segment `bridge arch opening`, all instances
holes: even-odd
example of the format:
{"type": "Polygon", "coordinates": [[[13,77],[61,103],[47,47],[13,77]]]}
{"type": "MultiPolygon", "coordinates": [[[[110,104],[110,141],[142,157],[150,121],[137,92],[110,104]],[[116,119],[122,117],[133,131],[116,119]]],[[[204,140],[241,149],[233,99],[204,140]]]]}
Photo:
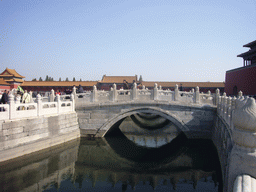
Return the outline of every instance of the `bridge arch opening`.
{"type": "Polygon", "coordinates": [[[130,109],[118,114],[114,117],[112,118],[99,129],[98,131],[103,131],[104,129],[104,134],[101,136],[104,137],[115,133],[115,129],[117,129],[127,117],[130,117],[133,122],[138,125],[142,128],[147,129],[151,131],[156,131],[164,128],[169,123],[170,123],[174,126],[181,132],[182,132],[187,136],[189,130],[183,122],[179,120],[175,117],[169,112],[158,108],[145,107],[141,108],[130,109]],[[155,119],[157,119],[158,123],[153,123],[155,119]],[[147,122],[151,122],[148,125],[147,122]],[[145,121],[142,120],[147,120],[145,121]]]}

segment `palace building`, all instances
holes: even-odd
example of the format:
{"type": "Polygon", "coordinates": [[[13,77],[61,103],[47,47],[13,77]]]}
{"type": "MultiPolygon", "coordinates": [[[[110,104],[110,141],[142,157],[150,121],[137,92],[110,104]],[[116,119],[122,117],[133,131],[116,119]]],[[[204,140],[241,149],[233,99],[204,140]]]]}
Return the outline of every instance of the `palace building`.
{"type": "Polygon", "coordinates": [[[56,91],[58,90],[61,92],[66,92],[67,90],[72,91],[72,90],[74,86],[77,87],[80,85],[83,87],[84,91],[93,89],[93,85],[97,85],[97,81],[23,81],[25,82],[21,84],[21,86],[24,90],[33,91],[40,91],[44,92],[51,91],[52,89],[56,91]]]}
{"type": "Polygon", "coordinates": [[[5,90],[10,90],[15,88],[15,89],[21,84],[25,81],[22,79],[26,77],[22,76],[13,69],[6,68],[0,75],[0,92],[3,92],[5,90]]]}
{"type": "Polygon", "coordinates": [[[153,89],[156,82],[159,88],[160,85],[164,89],[174,90],[176,84],[178,84],[180,91],[190,91],[197,86],[201,87],[200,88],[200,92],[204,92],[206,93],[209,89],[213,94],[218,87],[222,93],[224,90],[224,82],[170,82],[148,81],[143,81],[138,80],[137,75],[131,76],[109,76],[103,75],[102,79],[98,81],[23,81],[24,76],[19,75],[14,69],[10,69],[6,68],[0,75],[0,92],[3,92],[3,90],[10,90],[16,88],[20,85],[23,89],[28,91],[43,92],[47,92],[52,90],[56,91],[58,90],[61,92],[66,92],[67,90],[71,91],[74,86],[79,87],[77,86],[81,85],[84,91],[92,90],[94,85],[100,90],[104,90],[108,91],[116,83],[118,90],[124,86],[124,80],[128,82],[129,88],[132,88],[134,81],[140,89],[144,86],[149,89],[153,89]]]}
{"type": "Polygon", "coordinates": [[[113,85],[115,83],[117,87],[117,89],[121,89],[119,88],[123,87],[123,84],[124,80],[128,82],[129,87],[132,87],[132,85],[134,82],[138,84],[137,75],[133,76],[109,76],[103,75],[102,80],[98,81],[97,86],[98,89],[106,90],[110,90],[110,89],[113,85]]]}
{"type": "Polygon", "coordinates": [[[242,46],[244,47],[251,48],[247,52],[237,55],[237,57],[242,57],[243,59],[243,67],[232,69],[228,71],[226,71],[225,88],[225,92],[229,95],[237,95],[239,91],[242,91],[244,95],[248,95],[255,96],[256,94],[256,40],[254,41],[249,43],[242,46]]]}

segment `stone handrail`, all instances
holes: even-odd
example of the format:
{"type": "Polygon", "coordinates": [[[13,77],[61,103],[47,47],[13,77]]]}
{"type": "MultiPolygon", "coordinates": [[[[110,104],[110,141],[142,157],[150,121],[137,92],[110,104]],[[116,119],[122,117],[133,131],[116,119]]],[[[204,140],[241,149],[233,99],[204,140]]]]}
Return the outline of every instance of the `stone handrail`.
{"type": "Polygon", "coordinates": [[[58,114],[75,111],[75,104],[74,95],[70,95],[70,100],[62,101],[60,100],[60,96],[58,95],[56,96],[55,101],[48,102],[44,102],[42,101],[42,97],[38,94],[36,99],[35,102],[27,103],[20,103],[20,97],[17,97],[15,101],[14,96],[14,95],[10,94],[8,98],[8,104],[0,104],[0,120],[6,120],[10,119],[11,120],[15,119],[33,117],[45,115],[58,114]]]}
{"type": "Polygon", "coordinates": [[[250,97],[244,97],[240,91],[237,98],[235,97],[227,97],[225,93],[217,98],[217,111],[218,115],[226,124],[226,126],[230,133],[231,133],[233,146],[227,158],[228,160],[228,191],[245,192],[245,191],[252,192],[256,190],[256,150],[256,103],[254,98],[250,97]]]}
{"type": "Polygon", "coordinates": [[[195,92],[193,88],[190,92],[180,91],[179,92],[178,85],[176,85],[174,91],[168,90],[163,90],[161,86],[158,87],[155,83],[154,89],[150,90],[144,87],[143,85],[142,89],[138,89],[135,82],[132,89],[123,90],[123,89],[117,91],[116,84],[113,84],[113,88],[112,86],[110,90],[111,91],[97,90],[96,86],[93,87],[93,90],[85,93],[76,93],[76,88],[73,89],[73,93],[78,104],[79,103],[87,104],[92,103],[117,102],[126,101],[139,101],[143,102],[154,101],[168,101],[166,102],[177,101],[183,103],[192,103],[201,104],[216,105],[217,101],[216,100],[220,94],[212,94],[211,92],[205,93],[199,93],[199,87],[197,87],[195,92]]]}

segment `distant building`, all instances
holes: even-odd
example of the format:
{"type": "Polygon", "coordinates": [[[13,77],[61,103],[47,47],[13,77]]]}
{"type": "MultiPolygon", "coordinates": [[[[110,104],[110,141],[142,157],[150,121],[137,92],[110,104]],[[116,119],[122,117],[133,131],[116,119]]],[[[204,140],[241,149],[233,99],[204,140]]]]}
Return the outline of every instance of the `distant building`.
{"type": "Polygon", "coordinates": [[[100,81],[98,81],[97,88],[99,89],[106,90],[110,90],[110,89],[113,85],[115,83],[117,87],[117,89],[121,89],[119,88],[123,87],[124,81],[125,79],[128,83],[130,88],[131,87],[132,87],[133,82],[134,82],[138,83],[137,76],[138,75],[132,76],[109,76],[103,75],[102,80],[100,81]]]}
{"type": "Polygon", "coordinates": [[[124,86],[123,85],[123,81],[126,80],[129,84],[130,87],[132,87],[133,82],[137,82],[138,88],[142,88],[143,84],[146,88],[150,89],[154,89],[154,85],[156,82],[159,88],[160,85],[163,89],[167,89],[174,90],[176,83],[179,87],[180,91],[190,91],[198,86],[199,86],[200,90],[200,92],[205,92],[205,93],[210,90],[213,94],[218,87],[220,89],[220,93],[224,91],[224,86],[225,86],[224,82],[169,82],[149,81],[138,81],[137,79],[137,75],[133,76],[106,76],[105,74],[100,82],[99,80],[97,85],[98,89],[108,90],[112,87],[114,83],[117,85],[117,89],[119,89],[124,86]]]}
{"type": "Polygon", "coordinates": [[[26,77],[22,76],[15,71],[14,69],[10,69],[6,68],[0,75],[0,92],[3,92],[3,90],[12,90],[13,88],[17,89],[16,88],[25,81],[22,79],[26,77]]]}
{"type": "Polygon", "coordinates": [[[55,91],[59,90],[60,92],[64,92],[68,90],[72,91],[72,90],[74,86],[78,87],[80,85],[82,86],[84,91],[93,89],[93,85],[97,85],[97,81],[24,81],[24,83],[20,85],[24,90],[33,91],[44,91],[42,92],[50,91],[53,89],[55,91]]]}
{"type": "Polygon", "coordinates": [[[256,40],[247,44],[243,45],[243,47],[247,47],[250,48],[249,51],[236,56],[244,58],[243,59],[243,67],[238,68],[227,71],[226,70],[225,88],[225,92],[229,95],[237,95],[239,91],[242,91],[244,95],[256,95],[256,40]]]}
{"type": "Polygon", "coordinates": [[[117,89],[121,89],[124,85],[124,80],[128,82],[129,88],[132,88],[134,82],[137,83],[137,87],[141,89],[144,86],[149,89],[153,89],[156,82],[159,88],[160,85],[164,89],[174,90],[176,84],[178,84],[180,91],[190,91],[197,86],[201,87],[200,88],[200,92],[204,92],[206,93],[209,89],[213,94],[218,87],[222,93],[224,90],[224,82],[170,82],[148,81],[143,81],[141,77],[139,82],[136,75],[132,76],[109,76],[103,75],[102,80],[98,81],[25,81],[21,79],[25,77],[20,75],[14,70],[6,68],[6,70],[0,74],[0,91],[5,89],[9,90],[13,88],[17,88],[19,84],[23,89],[28,91],[45,92],[51,91],[52,89],[55,91],[59,90],[61,92],[67,92],[67,90],[72,91],[73,87],[81,85],[84,91],[92,90],[95,84],[99,90],[104,90],[108,91],[115,84],[117,85],[117,89]]]}

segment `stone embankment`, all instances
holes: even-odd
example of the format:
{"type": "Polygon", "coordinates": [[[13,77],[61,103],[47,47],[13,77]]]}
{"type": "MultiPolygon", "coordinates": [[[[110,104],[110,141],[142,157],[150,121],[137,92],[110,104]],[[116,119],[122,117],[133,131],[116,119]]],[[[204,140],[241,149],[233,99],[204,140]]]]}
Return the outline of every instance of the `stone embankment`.
{"type": "Polygon", "coordinates": [[[60,101],[59,97],[57,97],[56,102],[42,102],[40,95],[39,94],[35,103],[29,103],[25,104],[19,102],[19,98],[15,101],[13,95],[9,95],[9,104],[0,105],[1,111],[0,113],[1,117],[6,116],[9,118],[0,120],[0,162],[4,161],[54,146],[80,137],[80,132],[76,113],[74,110],[74,101],[60,101]]]}

